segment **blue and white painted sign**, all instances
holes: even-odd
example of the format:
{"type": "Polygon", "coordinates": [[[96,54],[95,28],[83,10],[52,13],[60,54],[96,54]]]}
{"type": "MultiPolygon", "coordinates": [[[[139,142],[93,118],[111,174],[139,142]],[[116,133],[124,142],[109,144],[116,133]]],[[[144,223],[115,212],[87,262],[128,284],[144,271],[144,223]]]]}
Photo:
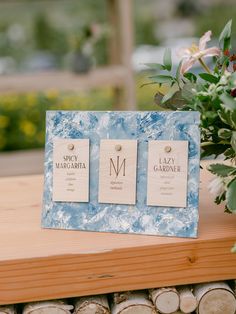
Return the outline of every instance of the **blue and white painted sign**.
{"type": "Polygon", "coordinates": [[[199,165],[200,153],[199,112],[97,112],[75,111],[47,111],[46,126],[45,169],[44,196],[42,218],[42,227],[47,228],[126,233],[187,237],[196,237],[198,221],[199,165]]]}

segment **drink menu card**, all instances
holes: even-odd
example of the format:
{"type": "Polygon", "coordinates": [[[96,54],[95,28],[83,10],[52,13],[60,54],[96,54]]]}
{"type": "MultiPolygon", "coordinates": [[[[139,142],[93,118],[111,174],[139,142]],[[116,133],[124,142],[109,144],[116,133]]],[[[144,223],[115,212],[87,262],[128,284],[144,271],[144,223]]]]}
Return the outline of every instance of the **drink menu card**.
{"type": "Polygon", "coordinates": [[[49,228],[125,233],[132,233],[186,237],[196,237],[198,221],[199,158],[200,152],[199,113],[195,112],[110,112],[48,111],[46,125],[45,168],[44,196],[42,218],[42,227],[49,228]]]}

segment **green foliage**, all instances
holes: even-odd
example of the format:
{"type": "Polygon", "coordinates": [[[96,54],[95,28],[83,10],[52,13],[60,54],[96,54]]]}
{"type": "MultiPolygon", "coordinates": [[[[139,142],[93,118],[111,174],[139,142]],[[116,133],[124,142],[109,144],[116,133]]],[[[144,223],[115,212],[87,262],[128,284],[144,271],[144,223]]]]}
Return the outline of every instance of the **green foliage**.
{"type": "Polygon", "coordinates": [[[136,6],[136,11],[134,15],[135,23],[135,42],[136,46],[144,44],[149,45],[157,45],[160,43],[159,42],[155,35],[155,26],[156,24],[155,17],[150,15],[150,12],[146,13],[148,14],[143,14],[143,12],[139,12],[138,8],[136,6]]]}
{"type": "Polygon", "coordinates": [[[173,85],[169,90],[167,94],[166,92],[166,96],[165,94],[161,100],[161,103],[162,105],[166,103],[166,102],[174,97],[175,94],[176,96],[176,94],[178,90],[177,90],[175,85],[173,85]]]}
{"type": "Polygon", "coordinates": [[[184,72],[184,77],[188,80],[193,83],[196,83],[197,79],[197,76],[194,74],[190,72],[186,72],[185,74],[184,72]]]}
{"type": "Polygon", "coordinates": [[[48,16],[43,12],[41,12],[36,15],[34,22],[34,38],[36,49],[41,50],[49,51],[53,53],[53,54],[57,56],[61,56],[65,54],[68,50],[69,49],[68,45],[67,36],[65,32],[58,28],[53,27],[49,21],[49,20],[48,16]]]}
{"type": "Polygon", "coordinates": [[[44,145],[45,133],[45,114],[46,110],[112,110],[112,91],[110,90],[97,91],[93,91],[89,93],[72,94],[68,93],[59,93],[58,91],[52,90],[45,93],[30,93],[18,95],[11,94],[7,95],[2,95],[0,98],[0,151],[24,149],[43,147],[44,145]]]}
{"type": "Polygon", "coordinates": [[[221,33],[219,37],[219,44],[222,50],[224,51],[231,48],[230,45],[231,34],[232,24],[232,20],[230,20],[225,26],[221,33]]]}
{"type": "Polygon", "coordinates": [[[208,82],[216,84],[218,83],[220,78],[208,73],[200,73],[199,76],[204,80],[208,82]]]}
{"type": "MultiPolygon", "coordinates": [[[[28,93],[18,95],[14,94],[0,95],[0,151],[4,151],[44,147],[45,131],[45,110],[110,110],[114,109],[113,89],[109,88],[98,89],[87,92],[73,93],[61,93],[56,90],[51,90],[45,93],[28,93]]],[[[137,92],[138,110],[158,110],[153,100],[152,94],[156,91],[156,87],[150,86],[144,89],[140,89],[140,85],[144,78],[141,76],[137,78],[137,92]]],[[[161,92],[165,92],[163,88],[161,92]]]]}
{"type": "Polygon", "coordinates": [[[38,14],[35,19],[34,32],[34,36],[36,44],[36,48],[40,50],[49,50],[51,47],[51,42],[53,34],[53,30],[54,31],[49,22],[47,16],[43,13],[42,12],[38,14]]]}
{"type": "Polygon", "coordinates": [[[221,164],[211,164],[208,168],[209,171],[216,175],[217,175],[221,177],[227,177],[236,173],[236,171],[235,167],[227,165],[221,164]]]}
{"type": "MultiPolygon", "coordinates": [[[[171,54],[169,50],[166,50],[163,60],[163,65],[158,64],[156,67],[156,74],[150,78],[159,85],[166,85],[169,91],[165,94],[156,94],[155,98],[159,105],[165,108],[183,110],[198,110],[201,114],[201,143],[202,157],[209,157],[223,155],[226,160],[231,159],[234,165],[230,166],[221,164],[210,165],[209,170],[219,178],[223,178],[222,182],[223,190],[215,199],[217,204],[225,200],[225,209],[230,212],[236,212],[236,129],[236,72],[233,71],[236,66],[234,54],[231,50],[231,37],[232,21],[229,21],[225,26],[219,37],[219,44],[221,49],[214,47],[216,54],[213,70],[208,68],[203,59],[207,54],[195,45],[189,48],[189,58],[182,61],[179,66],[175,75],[173,76],[171,70],[171,54]],[[185,70],[192,63],[198,61],[206,71],[197,75],[185,70]],[[161,70],[161,74],[157,73],[161,70]]],[[[155,65],[151,64],[152,69],[155,69],[155,65]]]]}
{"type": "MultiPolygon", "coordinates": [[[[195,16],[195,24],[197,28],[196,33],[196,35],[201,36],[205,31],[209,29],[213,31],[211,32],[216,36],[221,33],[225,25],[225,21],[229,20],[231,16],[232,17],[236,17],[236,6],[229,3],[218,2],[218,4],[212,5],[208,7],[205,7],[203,13],[195,16]]],[[[236,26],[235,22],[232,26],[232,31],[233,37],[231,38],[235,38],[236,32],[236,26]]]]}
{"type": "Polygon", "coordinates": [[[163,62],[164,65],[166,70],[171,71],[172,67],[172,63],[171,50],[170,48],[166,48],[164,53],[163,62]]]}
{"type": "Polygon", "coordinates": [[[159,63],[144,63],[145,67],[146,66],[151,70],[157,70],[155,71],[165,70],[166,68],[165,66],[159,63]]]}
{"type": "MultiPolygon", "coordinates": [[[[56,57],[58,67],[68,66],[67,55],[71,52],[71,48],[69,44],[71,35],[77,30],[78,26],[83,24],[90,25],[93,23],[104,23],[107,21],[106,10],[106,1],[102,0],[95,2],[91,0],[83,1],[69,0],[71,1],[59,1],[59,3],[54,1],[28,1],[24,0],[19,2],[0,4],[0,56],[10,56],[17,61],[17,67],[22,71],[27,63],[26,59],[30,57],[39,50],[45,50],[56,57]],[[13,25],[20,26],[23,30],[25,39],[21,42],[14,42],[9,39],[9,31],[13,25]],[[94,18],[94,12],[96,12],[96,16],[94,18]],[[1,6],[4,6],[3,10],[1,6]]],[[[107,64],[107,48],[106,39],[103,38],[97,42],[93,52],[93,56],[96,60],[96,64],[107,64]]]]}
{"type": "Polygon", "coordinates": [[[235,195],[236,187],[236,178],[234,178],[228,185],[226,193],[226,198],[227,206],[230,211],[234,213],[236,212],[236,199],[235,195]]]}
{"type": "MultiPolygon", "coordinates": [[[[222,104],[221,104],[223,108],[227,111],[228,110],[234,112],[236,109],[236,100],[228,94],[226,93],[221,95],[220,94],[220,99],[222,102],[222,104]]],[[[230,119],[229,122],[231,126],[232,121],[230,119]]]]}
{"type": "MultiPolygon", "coordinates": [[[[56,56],[57,67],[66,67],[69,63],[69,55],[72,49],[70,45],[70,41],[72,34],[76,34],[81,25],[89,25],[96,23],[109,26],[109,30],[110,34],[115,34],[117,30],[112,30],[109,21],[108,5],[106,0],[102,0],[96,1],[92,0],[80,1],[76,0],[62,1],[56,1],[52,0],[44,1],[34,1],[23,0],[19,1],[4,1],[0,6],[0,56],[10,56],[17,61],[16,69],[22,70],[26,63],[25,60],[30,57],[38,50],[46,50],[56,56]],[[22,27],[25,37],[25,41],[20,44],[9,41],[9,30],[12,25],[18,25],[22,27]]],[[[158,44],[155,33],[156,18],[152,3],[148,3],[141,1],[137,1],[134,5],[135,33],[136,45],[149,44],[154,45],[158,44]]],[[[104,37],[97,41],[93,48],[93,57],[97,65],[108,63],[107,44],[109,33],[106,38],[104,37]]]]}
{"type": "Polygon", "coordinates": [[[199,13],[200,9],[199,8],[200,5],[196,2],[198,1],[190,0],[179,0],[177,3],[177,14],[183,17],[188,17],[193,16],[199,13]]]}
{"type": "Polygon", "coordinates": [[[232,134],[232,131],[228,129],[224,128],[222,128],[218,130],[218,136],[223,139],[227,140],[227,139],[231,138],[232,134]]]}
{"type": "Polygon", "coordinates": [[[231,139],[230,143],[236,155],[236,131],[233,131],[231,137],[231,139]]]}
{"type": "Polygon", "coordinates": [[[172,77],[168,75],[155,75],[148,78],[152,79],[155,83],[161,84],[159,85],[166,83],[172,83],[174,81],[172,77]]]}

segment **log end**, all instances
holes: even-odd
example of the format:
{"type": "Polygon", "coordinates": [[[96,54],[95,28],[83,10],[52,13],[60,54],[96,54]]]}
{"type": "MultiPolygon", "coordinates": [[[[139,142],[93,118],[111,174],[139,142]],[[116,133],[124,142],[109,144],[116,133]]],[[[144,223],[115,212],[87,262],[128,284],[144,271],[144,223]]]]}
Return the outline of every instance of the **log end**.
{"type": "Polygon", "coordinates": [[[165,293],[161,293],[156,299],[156,308],[162,313],[169,314],[178,311],[179,307],[179,301],[180,303],[179,296],[176,292],[172,291],[166,291],[165,293]]]}
{"type": "Polygon", "coordinates": [[[74,314],[95,314],[93,313],[102,314],[108,314],[110,313],[109,310],[98,304],[94,303],[90,303],[78,309],[74,314]]]}
{"type": "Polygon", "coordinates": [[[182,300],[180,300],[180,310],[184,313],[191,313],[195,311],[197,307],[197,301],[195,297],[189,296],[184,296],[186,297],[182,300]]]}
{"type": "Polygon", "coordinates": [[[135,306],[130,306],[123,310],[122,313],[123,314],[135,314],[133,313],[138,314],[155,314],[156,312],[155,310],[151,308],[144,305],[133,305],[135,306]]]}
{"type": "Polygon", "coordinates": [[[226,290],[220,289],[215,289],[211,291],[210,291],[204,295],[203,296],[199,302],[198,311],[199,314],[208,314],[212,313],[217,314],[234,314],[236,310],[236,303],[235,296],[230,292],[226,290]]]}

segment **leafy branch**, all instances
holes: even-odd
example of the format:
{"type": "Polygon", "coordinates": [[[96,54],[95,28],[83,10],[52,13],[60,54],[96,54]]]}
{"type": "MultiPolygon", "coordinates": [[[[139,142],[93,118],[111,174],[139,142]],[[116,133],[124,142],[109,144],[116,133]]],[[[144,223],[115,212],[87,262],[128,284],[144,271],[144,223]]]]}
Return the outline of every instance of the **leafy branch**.
{"type": "Polygon", "coordinates": [[[219,47],[206,48],[206,44],[210,39],[211,35],[211,31],[206,32],[201,38],[198,46],[193,44],[190,48],[184,49],[183,57],[175,73],[173,74],[172,58],[170,49],[166,48],[163,58],[163,63],[151,64],[146,64],[150,69],[156,73],[149,77],[151,84],[166,85],[168,92],[163,95],[159,90],[155,96],[155,102],[164,108],[175,110],[198,110],[201,114],[201,145],[202,157],[212,156],[216,157],[220,155],[224,156],[224,160],[231,160],[232,165],[217,164],[210,165],[209,169],[220,181],[222,185],[222,189],[216,196],[215,200],[217,204],[225,200],[225,210],[236,214],[236,71],[236,56],[231,50],[231,31],[232,21],[230,20],[225,26],[219,37],[219,47]],[[203,67],[204,71],[196,75],[189,70],[196,61],[203,67]],[[214,56],[214,63],[212,69],[209,69],[204,62],[204,57],[214,56]]]}

